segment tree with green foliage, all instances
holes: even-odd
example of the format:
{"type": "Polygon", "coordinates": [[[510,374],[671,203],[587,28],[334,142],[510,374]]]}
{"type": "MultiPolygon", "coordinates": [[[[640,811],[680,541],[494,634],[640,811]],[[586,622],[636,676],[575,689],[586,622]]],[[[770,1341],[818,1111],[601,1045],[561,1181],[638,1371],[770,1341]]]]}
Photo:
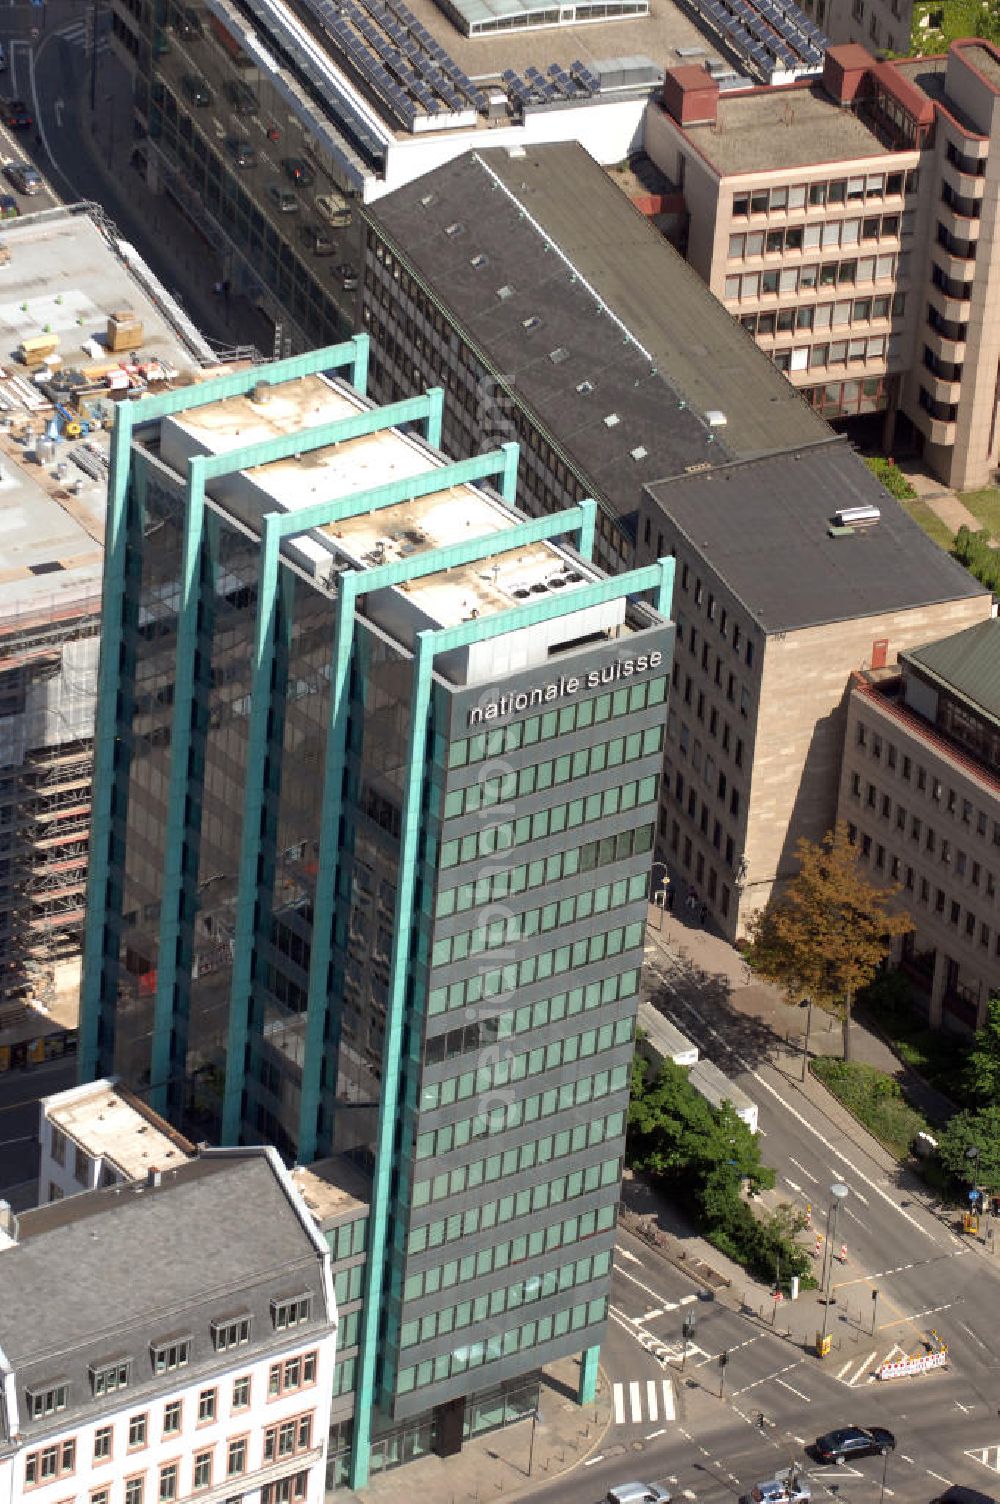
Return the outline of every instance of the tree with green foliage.
{"type": "Polygon", "coordinates": [[[950,1119],[939,1140],[937,1154],[941,1165],[960,1184],[968,1186],[974,1183],[992,1193],[1000,1193],[1000,1105],[991,1105],[978,1110],[959,1113],[950,1119]],[[978,1155],[969,1157],[969,1148],[978,1150],[978,1155]]]}
{"type": "Polygon", "coordinates": [[[971,1099],[986,1106],[991,1103],[1000,1102],[1000,996],[993,995],[988,1002],[985,1023],[974,1037],[966,1069],[967,1086],[971,1099]]]}
{"type": "Polygon", "coordinates": [[[692,1086],[685,1070],[668,1060],[652,1075],[639,1055],[634,1062],[626,1157],[631,1167],[653,1176],[692,1212],[702,1232],[713,1245],[761,1278],[787,1280],[795,1274],[807,1285],[811,1278],[809,1254],[794,1241],[805,1219],[788,1206],[758,1217],[741,1192],[744,1185],[751,1194],[774,1186],[774,1171],[760,1162],[760,1140],[737,1115],[729,1102],[714,1108],[692,1086]]]}
{"type": "Polygon", "coordinates": [[[846,824],[840,823],[817,843],[802,838],[797,844],[798,872],[788,882],[782,895],[752,917],[749,926],[749,962],[755,973],[779,985],[791,1000],[808,999],[843,1022],[844,1059],[851,1059],[850,1027],[853,1002],[859,990],[870,983],[888,953],[890,938],[913,929],[911,917],[893,908],[899,886],[881,887],[869,882],[860,867],[859,849],[849,840],[846,824]]]}

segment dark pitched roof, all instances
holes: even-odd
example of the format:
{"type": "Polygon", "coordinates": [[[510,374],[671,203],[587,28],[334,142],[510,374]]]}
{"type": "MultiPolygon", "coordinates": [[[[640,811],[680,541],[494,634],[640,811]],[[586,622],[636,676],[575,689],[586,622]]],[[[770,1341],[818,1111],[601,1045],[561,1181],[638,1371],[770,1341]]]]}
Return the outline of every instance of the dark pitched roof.
{"type": "Polygon", "coordinates": [[[766,632],[786,631],[986,594],[984,587],[935,544],[884,489],[846,442],[743,463],[649,487],[647,492],[698,554],[703,557],[766,632]],[[829,536],[830,522],[839,509],[863,504],[880,508],[880,521],[845,536],[829,536]]]}
{"type": "Polygon", "coordinates": [[[575,143],[558,143],[515,154],[500,150],[473,151],[381,199],[364,211],[396,248],[401,258],[448,309],[496,371],[510,377],[517,392],[620,516],[635,510],[642,484],[699,466],[830,440],[830,432],[692,270],[583,149],[575,143]],[[706,415],[713,409],[725,414],[725,426],[712,426],[706,415]]]}
{"type": "Polygon", "coordinates": [[[152,1373],[150,1345],[183,1335],[193,1338],[187,1378],[234,1364],[234,1356],[215,1353],[210,1334],[210,1322],[244,1313],[252,1315],[251,1345],[240,1349],[240,1362],[289,1340],[272,1328],[270,1301],[312,1293],[311,1316],[301,1330],[304,1338],[329,1328],[319,1251],[271,1160],[274,1151],[207,1154],[163,1173],[160,1186],[133,1182],[48,1204],[19,1218],[18,1244],[0,1250],[0,1348],[17,1372],[18,1388],[69,1383],[69,1407],[54,1420],[32,1422],[22,1409],[23,1430],[38,1432],[100,1410],[115,1400],[94,1400],[88,1367],[131,1357],[130,1399],[176,1382],[176,1376],[157,1379],[152,1373]]]}
{"type": "Polygon", "coordinates": [[[911,661],[940,683],[971,704],[990,720],[1000,723],[1000,620],[991,618],[950,636],[901,654],[903,661],[911,661]]]}

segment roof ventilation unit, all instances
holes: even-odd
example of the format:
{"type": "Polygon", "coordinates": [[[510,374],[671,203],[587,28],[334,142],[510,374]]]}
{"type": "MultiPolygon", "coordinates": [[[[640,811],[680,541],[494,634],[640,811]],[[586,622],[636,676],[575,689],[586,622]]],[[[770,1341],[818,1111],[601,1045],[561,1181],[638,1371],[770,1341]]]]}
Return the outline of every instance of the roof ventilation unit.
{"type": "Polygon", "coordinates": [[[831,520],[839,527],[849,527],[853,528],[872,525],[879,522],[881,515],[880,509],[873,505],[862,505],[838,509],[831,520]]]}
{"type": "Polygon", "coordinates": [[[726,426],[728,420],[726,415],[722,410],[716,409],[708,409],[705,414],[705,418],[709,427],[713,428],[726,426]]]}

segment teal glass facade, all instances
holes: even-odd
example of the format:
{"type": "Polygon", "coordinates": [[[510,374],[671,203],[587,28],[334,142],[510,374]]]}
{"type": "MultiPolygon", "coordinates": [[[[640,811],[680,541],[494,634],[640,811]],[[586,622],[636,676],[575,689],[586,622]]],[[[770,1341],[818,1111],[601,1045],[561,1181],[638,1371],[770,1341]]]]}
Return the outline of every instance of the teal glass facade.
{"type": "Polygon", "coordinates": [[[506,1410],[505,1387],[562,1355],[585,1353],[581,1389],[592,1383],[607,1309],[673,629],[668,622],[672,560],[608,581],[592,570],[593,505],[530,521],[508,510],[504,526],[433,548],[406,546],[321,575],[305,568],[300,540],[313,530],[379,511],[392,538],[397,508],[489,479],[513,503],[517,449],[446,465],[431,451],[440,433],[440,392],[333,422],[172,463],[163,419],[225,400],[266,402],[259,390],[344,371],[362,392],[368,344],[360,339],[123,410],[114,443],[81,1061],[84,1077],[115,1070],[187,1132],[228,1142],[267,1140],[303,1164],[335,1152],[371,1177],[362,1305],[352,1313],[353,1486],[364,1483],[372,1444],[409,1419],[436,1415],[478,1393],[484,1415],[506,1410]],[[429,447],[423,472],[255,516],[231,501],[233,479],[406,425],[417,425],[429,447]],[[484,579],[517,550],[567,537],[558,592],[513,599],[505,610],[393,635],[386,623],[410,586],[474,564],[484,579]],[[515,666],[507,645],[514,632],[556,644],[515,666]],[[618,612],[614,630],[580,631],[602,609],[618,612]]]}

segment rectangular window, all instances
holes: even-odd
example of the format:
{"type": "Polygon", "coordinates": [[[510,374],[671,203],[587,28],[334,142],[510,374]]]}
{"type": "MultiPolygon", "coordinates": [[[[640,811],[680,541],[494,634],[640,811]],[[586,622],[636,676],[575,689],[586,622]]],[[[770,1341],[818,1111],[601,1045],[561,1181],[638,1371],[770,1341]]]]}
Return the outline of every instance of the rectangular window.
{"type": "Polygon", "coordinates": [[[191,1338],[185,1337],[168,1343],[154,1344],[151,1349],[153,1370],[155,1375],[161,1375],[187,1366],[190,1358],[191,1338]]]}
{"type": "Polygon", "coordinates": [[[109,1424],[95,1429],[94,1435],[93,1458],[95,1463],[112,1459],[113,1439],[113,1428],[109,1424]]]}
{"type": "Polygon", "coordinates": [[[228,1445],[227,1470],[227,1476],[232,1477],[245,1473],[247,1464],[247,1437],[231,1439],[228,1445]]]}
{"type": "Polygon", "coordinates": [[[217,1390],[214,1388],[201,1391],[199,1395],[198,1408],[198,1425],[206,1424],[215,1420],[217,1408],[217,1390]]]}
{"type": "Polygon", "coordinates": [[[177,1498],[178,1474],[178,1465],[175,1461],[161,1465],[159,1472],[159,1480],[158,1497],[161,1504],[167,1504],[177,1498]]]}
{"type": "Polygon", "coordinates": [[[143,1504],[144,1494],[144,1477],[141,1475],[125,1480],[125,1504],[143,1504]]]}
{"type": "Polygon", "coordinates": [[[123,1360],[108,1365],[92,1366],[90,1370],[92,1391],[95,1397],[109,1394],[128,1387],[130,1372],[130,1360],[123,1360]]]}
{"type": "Polygon", "coordinates": [[[245,1315],[224,1321],[213,1322],[211,1327],[213,1343],[216,1351],[223,1352],[249,1343],[251,1334],[251,1316],[245,1315]]]}
{"type": "Polygon", "coordinates": [[[147,1415],[143,1413],[130,1417],[128,1432],[128,1450],[135,1450],[145,1446],[147,1441],[147,1415]]]}
{"type": "Polygon", "coordinates": [[[182,1425],[182,1402],[178,1400],[169,1402],[164,1406],[163,1427],[163,1436],[166,1437],[179,1433],[182,1425]]]}
{"type": "Polygon", "coordinates": [[[212,1482],[213,1450],[206,1450],[197,1454],[194,1459],[193,1482],[193,1491],[200,1491],[209,1488],[212,1482]]]}
{"type": "Polygon", "coordinates": [[[233,1386],[232,1407],[233,1411],[245,1409],[250,1406],[251,1394],[251,1383],[249,1374],[235,1378],[233,1386]]]}
{"type": "Polygon", "coordinates": [[[40,1419],[62,1411],[66,1408],[68,1400],[68,1385],[62,1384],[41,1390],[26,1390],[26,1397],[30,1414],[32,1419],[40,1419]]]}
{"type": "Polygon", "coordinates": [[[296,1298],[271,1302],[272,1322],[276,1330],[284,1330],[297,1325],[303,1324],[309,1320],[311,1309],[311,1295],[305,1294],[296,1298]]]}

